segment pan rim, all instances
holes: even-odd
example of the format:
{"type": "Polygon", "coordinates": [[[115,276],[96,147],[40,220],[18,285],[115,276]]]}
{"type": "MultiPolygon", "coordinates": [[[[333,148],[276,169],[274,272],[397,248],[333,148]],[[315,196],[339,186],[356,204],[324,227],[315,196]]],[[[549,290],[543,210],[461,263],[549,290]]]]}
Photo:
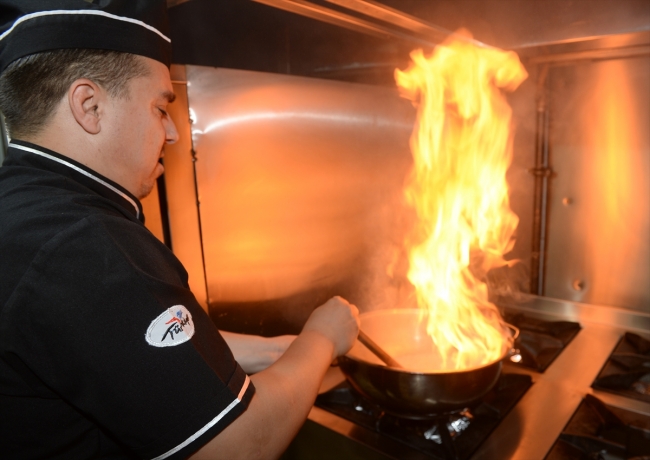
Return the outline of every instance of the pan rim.
{"type": "MultiPolygon", "coordinates": [[[[518,334],[518,329],[505,321],[501,320],[502,325],[504,325],[510,334],[509,343],[505,350],[500,357],[488,363],[478,366],[456,370],[442,370],[434,372],[423,372],[391,367],[381,364],[374,363],[361,358],[351,356],[349,352],[339,357],[353,361],[357,361],[376,369],[394,373],[428,376],[429,375],[454,374],[460,374],[476,372],[481,369],[490,367],[502,361],[509,355],[514,352],[514,341],[518,334]]],[[[381,309],[364,312],[359,314],[359,319],[375,316],[381,316],[398,313],[411,314],[415,312],[420,313],[419,308],[393,308],[389,309],[381,309]]]]}

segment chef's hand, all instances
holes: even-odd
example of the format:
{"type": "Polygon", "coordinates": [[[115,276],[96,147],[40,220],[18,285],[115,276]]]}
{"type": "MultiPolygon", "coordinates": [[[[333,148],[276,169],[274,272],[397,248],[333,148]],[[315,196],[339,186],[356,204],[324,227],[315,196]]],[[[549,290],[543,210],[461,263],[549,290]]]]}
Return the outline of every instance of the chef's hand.
{"type": "Polygon", "coordinates": [[[358,317],[359,313],[357,307],[349,303],[343,298],[336,296],[327,301],[327,302],[314,310],[303,328],[303,332],[313,331],[322,335],[332,342],[334,349],[332,359],[344,354],[351,349],[358,335],[359,327],[359,321],[358,317]]]}

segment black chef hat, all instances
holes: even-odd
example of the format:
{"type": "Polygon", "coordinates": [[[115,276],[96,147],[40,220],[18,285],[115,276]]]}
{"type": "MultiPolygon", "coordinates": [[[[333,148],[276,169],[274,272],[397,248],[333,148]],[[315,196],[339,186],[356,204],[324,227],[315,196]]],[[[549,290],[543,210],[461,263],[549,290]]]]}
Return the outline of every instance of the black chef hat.
{"type": "Polygon", "coordinates": [[[169,66],[171,62],[171,43],[169,39],[166,0],[0,0],[0,74],[4,71],[11,62],[27,55],[50,50],[75,48],[112,50],[145,56],[159,61],[169,66]]]}

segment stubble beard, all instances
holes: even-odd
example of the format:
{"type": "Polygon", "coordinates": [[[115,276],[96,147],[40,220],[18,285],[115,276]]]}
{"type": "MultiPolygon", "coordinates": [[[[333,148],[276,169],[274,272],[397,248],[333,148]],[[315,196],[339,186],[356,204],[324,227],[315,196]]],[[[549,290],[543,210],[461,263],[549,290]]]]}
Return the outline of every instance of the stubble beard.
{"type": "Polygon", "coordinates": [[[142,184],[140,188],[139,192],[137,196],[138,200],[141,200],[148,196],[151,192],[153,190],[154,184],[155,179],[142,184]]]}
{"type": "Polygon", "coordinates": [[[147,180],[143,182],[140,186],[139,192],[136,197],[140,200],[146,197],[151,193],[158,178],[161,177],[164,172],[163,166],[157,163],[151,176],[147,180]]]}

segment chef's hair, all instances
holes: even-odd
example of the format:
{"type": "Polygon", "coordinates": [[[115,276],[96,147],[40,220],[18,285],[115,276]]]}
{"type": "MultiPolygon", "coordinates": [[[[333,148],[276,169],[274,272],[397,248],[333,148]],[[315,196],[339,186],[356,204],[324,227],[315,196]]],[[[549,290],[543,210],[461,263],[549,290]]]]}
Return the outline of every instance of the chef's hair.
{"type": "Polygon", "coordinates": [[[25,139],[36,134],[46,125],[73,82],[81,78],[89,79],[107,91],[112,97],[129,98],[128,82],[134,78],[148,75],[148,69],[142,57],[132,54],[106,50],[84,49],[60,49],[25,56],[11,63],[0,77],[0,110],[4,116],[9,136],[15,139],[25,139]]]}

